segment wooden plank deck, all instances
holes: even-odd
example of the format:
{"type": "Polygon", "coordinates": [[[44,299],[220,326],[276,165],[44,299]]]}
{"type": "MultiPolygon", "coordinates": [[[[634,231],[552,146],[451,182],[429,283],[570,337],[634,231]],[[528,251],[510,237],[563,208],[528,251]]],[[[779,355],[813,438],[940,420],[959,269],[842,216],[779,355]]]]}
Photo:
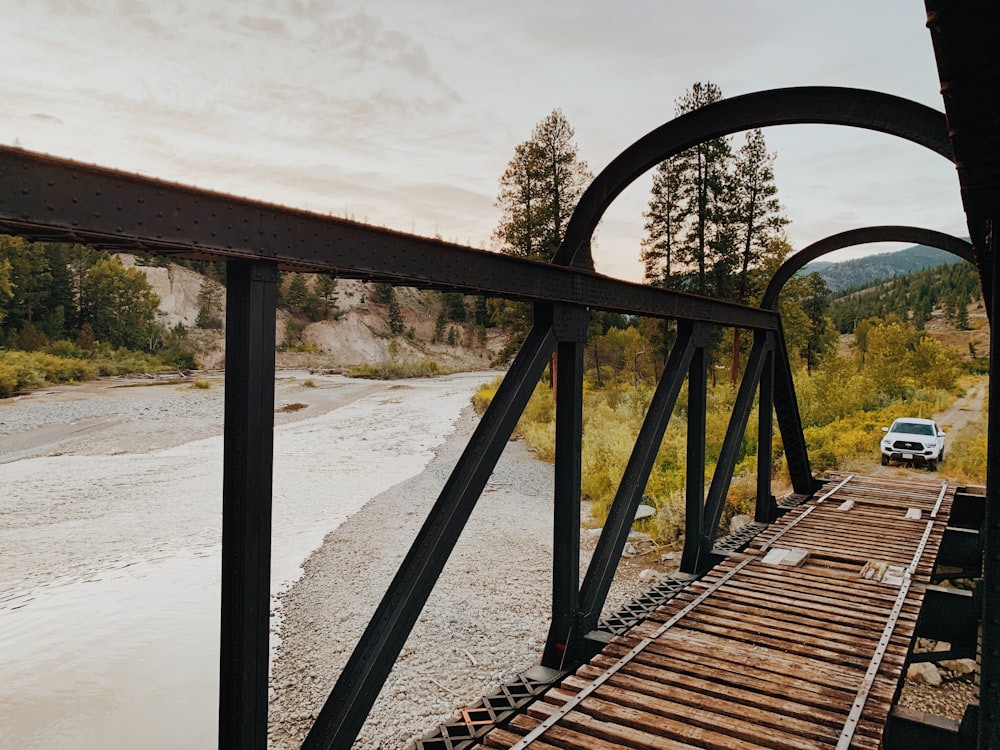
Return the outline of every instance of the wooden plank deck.
{"type": "Polygon", "coordinates": [[[752,750],[877,749],[902,675],[924,594],[944,531],[956,487],[925,477],[872,477],[840,475],[813,499],[788,514],[759,536],[744,553],[734,554],[623,636],[615,637],[599,655],[551,689],[508,724],[485,735],[477,747],[547,750],[551,748],[616,748],[752,750]],[[810,555],[798,568],[764,561],[775,549],[801,549],[810,555]],[[889,564],[904,575],[879,581],[862,578],[861,571],[872,561],[879,572],[889,564]]]}

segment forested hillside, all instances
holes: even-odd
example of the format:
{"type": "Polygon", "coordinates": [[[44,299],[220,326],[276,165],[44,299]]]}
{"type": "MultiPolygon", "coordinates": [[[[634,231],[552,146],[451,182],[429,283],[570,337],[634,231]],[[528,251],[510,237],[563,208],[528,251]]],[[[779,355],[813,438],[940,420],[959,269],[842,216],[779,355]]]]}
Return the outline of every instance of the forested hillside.
{"type": "Polygon", "coordinates": [[[815,261],[806,265],[803,270],[807,273],[815,271],[822,277],[827,286],[832,292],[837,293],[869,286],[873,283],[931,268],[958,263],[961,260],[951,253],[935,248],[918,245],[903,250],[877,254],[841,262],[815,261]]]}
{"type": "MultiPolygon", "coordinates": [[[[153,255],[114,255],[82,245],[28,242],[20,238],[0,235],[0,397],[53,383],[82,381],[98,376],[169,369],[220,368],[224,363],[225,265],[207,262],[173,261],[153,255]]],[[[507,337],[492,326],[485,299],[334,279],[329,276],[288,272],[279,276],[277,338],[279,366],[310,367],[376,378],[488,368],[507,337]]]]}
{"type": "Polygon", "coordinates": [[[886,320],[893,317],[912,324],[917,331],[923,330],[935,311],[939,311],[958,331],[971,329],[969,307],[981,306],[982,296],[978,272],[971,263],[961,262],[904,275],[885,282],[868,284],[864,288],[846,291],[834,297],[830,306],[830,315],[841,334],[853,331],[857,323],[866,319],[875,318],[886,320]]]}

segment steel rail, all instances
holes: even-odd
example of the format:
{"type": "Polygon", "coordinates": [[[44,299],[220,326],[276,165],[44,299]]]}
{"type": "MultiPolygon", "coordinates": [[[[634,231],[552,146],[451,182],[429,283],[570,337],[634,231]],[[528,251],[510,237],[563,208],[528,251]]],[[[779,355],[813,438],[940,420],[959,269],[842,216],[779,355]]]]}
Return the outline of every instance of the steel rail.
{"type": "Polygon", "coordinates": [[[816,503],[818,505],[822,503],[842,488],[854,478],[855,474],[851,474],[831,489],[817,498],[816,503]]]}
{"type": "Polygon", "coordinates": [[[701,594],[656,630],[652,635],[645,638],[609,668],[595,679],[527,734],[508,749],[511,750],[522,750],[579,705],[587,697],[630,662],[658,638],[733,577],[737,573],[757,557],[753,556],[743,560],[717,581],[712,584],[701,594]]]}
{"type": "Polygon", "coordinates": [[[922,537],[907,569],[904,582],[901,586],[872,658],[847,718],[835,750],[848,750],[855,733],[894,630],[912,583],[912,578],[932,531],[935,522],[933,519],[927,521],[922,537]]]}
{"type": "Polygon", "coordinates": [[[939,512],[948,487],[947,482],[942,482],[942,487],[933,510],[931,514],[931,518],[936,518],[939,512]]]}
{"type": "Polygon", "coordinates": [[[817,506],[813,505],[806,508],[801,514],[782,529],[773,537],[761,546],[760,551],[762,552],[768,549],[782,536],[815,510],[817,506]]]}

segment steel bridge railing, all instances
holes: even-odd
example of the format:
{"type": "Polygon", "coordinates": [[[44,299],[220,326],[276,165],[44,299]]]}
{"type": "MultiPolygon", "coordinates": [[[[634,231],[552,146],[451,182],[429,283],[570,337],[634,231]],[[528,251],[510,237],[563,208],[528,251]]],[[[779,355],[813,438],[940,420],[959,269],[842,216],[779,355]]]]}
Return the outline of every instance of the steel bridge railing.
{"type": "Polygon", "coordinates": [[[942,114],[896,97],[851,89],[809,88],[763,92],[727,100],[678,118],[636,142],[598,176],[583,196],[553,264],[541,264],[345,221],[0,147],[0,230],[35,240],[85,242],[108,249],[127,249],[178,257],[224,260],[227,264],[227,380],[223,493],[223,578],[219,748],[266,749],[273,388],[277,269],[288,269],[533,301],[534,325],[309,733],[303,748],[345,748],[351,745],[449,556],[547,361],[558,351],[557,417],[552,622],[541,663],[559,670],[586,655],[586,635],[596,627],[627,532],[684,379],[688,381],[689,412],[686,540],[681,568],[694,574],[707,568],[740,443],[756,394],[760,399],[757,521],[772,521],[776,508],[769,488],[773,405],[795,491],[807,495],[815,489],[777,312],[618,281],[592,271],[590,237],[608,204],[635,178],[664,159],[703,140],[758,126],[810,122],[864,127],[903,137],[951,158],[947,130],[942,114]],[[579,586],[579,500],[583,346],[591,308],[678,321],[678,334],[583,584],[579,586]],[[752,330],[754,342],[716,470],[705,495],[705,416],[709,331],[713,325],[752,330]]]}

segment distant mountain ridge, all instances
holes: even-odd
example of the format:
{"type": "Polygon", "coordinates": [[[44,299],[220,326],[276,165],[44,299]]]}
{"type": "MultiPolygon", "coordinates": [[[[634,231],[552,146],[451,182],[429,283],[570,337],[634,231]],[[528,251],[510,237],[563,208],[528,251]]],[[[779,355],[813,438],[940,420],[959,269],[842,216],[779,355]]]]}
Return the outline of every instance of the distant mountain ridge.
{"type": "Polygon", "coordinates": [[[814,261],[803,267],[802,273],[816,272],[821,276],[830,290],[835,293],[850,289],[862,288],[898,276],[912,273],[929,268],[952,264],[961,261],[958,257],[946,251],[922,245],[917,245],[902,250],[877,254],[837,263],[826,261],[814,261]]]}

